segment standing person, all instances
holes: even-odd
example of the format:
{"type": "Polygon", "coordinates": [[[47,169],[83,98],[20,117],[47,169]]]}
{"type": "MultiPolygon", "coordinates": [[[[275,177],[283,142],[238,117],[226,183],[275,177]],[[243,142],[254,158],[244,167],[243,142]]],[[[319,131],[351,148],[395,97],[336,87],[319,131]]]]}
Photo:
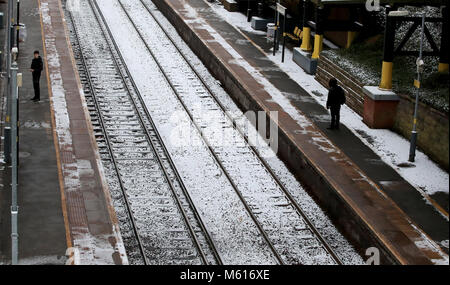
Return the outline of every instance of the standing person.
{"type": "Polygon", "coordinates": [[[329,129],[339,129],[340,115],[340,113],[341,105],[345,104],[346,100],[344,91],[337,83],[336,77],[329,80],[329,88],[330,88],[328,96],[327,105],[326,103],[327,109],[330,109],[331,113],[331,123],[330,127],[327,128],[329,129]]]}
{"type": "Polygon", "coordinates": [[[35,94],[33,98],[31,100],[35,102],[41,101],[40,100],[40,81],[41,73],[43,69],[43,61],[39,54],[39,50],[35,50],[37,51],[34,51],[34,58],[33,58],[30,71],[32,72],[33,82],[33,86],[35,94]]]}

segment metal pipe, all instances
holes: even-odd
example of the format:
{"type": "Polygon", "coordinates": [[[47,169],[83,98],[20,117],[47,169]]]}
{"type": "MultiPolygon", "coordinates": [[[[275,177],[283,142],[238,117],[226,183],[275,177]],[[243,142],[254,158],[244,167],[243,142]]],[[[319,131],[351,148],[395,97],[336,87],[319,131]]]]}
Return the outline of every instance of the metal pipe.
{"type": "Polygon", "coordinates": [[[275,8],[275,13],[274,22],[275,26],[274,31],[274,36],[273,40],[274,38],[273,49],[273,56],[275,56],[276,52],[277,37],[278,23],[278,12],[275,8]]]}
{"type": "Polygon", "coordinates": [[[420,48],[419,57],[416,63],[417,65],[417,78],[415,82],[416,90],[416,94],[414,114],[413,124],[413,128],[411,138],[410,146],[409,161],[414,163],[415,157],[417,138],[418,134],[417,129],[418,107],[419,103],[419,97],[421,85],[421,74],[423,63],[422,59],[423,55],[423,49],[425,21],[425,14],[423,14],[422,17],[421,39],[420,44],[420,48]]]}
{"type": "Polygon", "coordinates": [[[17,201],[18,164],[17,145],[17,120],[18,116],[17,112],[18,100],[18,94],[17,79],[18,67],[16,62],[14,62],[11,67],[11,108],[12,112],[11,117],[11,159],[12,163],[11,164],[12,168],[11,173],[12,177],[11,182],[12,199],[11,200],[11,242],[12,246],[11,253],[12,264],[14,265],[18,264],[18,213],[19,209],[17,201]]]}
{"type": "Polygon", "coordinates": [[[392,90],[392,77],[394,54],[395,35],[396,25],[396,17],[390,16],[388,12],[386,15],[386,22],[384,39],[382,68],[380,85],[379,88],[383,90],[392,90]]]}
{"type": "Polygon", "coordinates": [[[11,107],[10,109],[11,101],[10,87],[11,69],[10,71],[11,65],[11,35],[10,30],[12,22],[11,19],[13,14],[12,13],[13,0],[8,0],[7,20],[7,24],[5,30],[7,34],[6,43],[6,77],[5,92],[7,100],[6,105],[6,113],[4,133],[4,157],[7,164],[11,164],[11,156],[10,158],[11,151],[9,143],[11,136],[10,118],[11,114],[11,107]]]}
{"type": "Polygon", "coordinates": [[[284,63],[285,55],[286,39],[286,18],[287,20],[286,12],[283,16],[283,32],[282,30],[283,39],[282,56],[282,63],[284,63]]]}
{"type": "Polygon", "coordinates": [[[7,69],[8,79],[10,78],[11,56],[11,39],[10,28],[12,24],[12,20],[11,20],[13,15],[12,8],[13,4],[13,0],[8,0],[7,22],[7,25],[5,30],[7,31],[7,49],[6,47],[7,53],[7,59],[6,57],[7,65],[7,69]]]}
{"type": "Polygon", "coordinates": [[[17,8],[16,15],[17,13],[16,30],[17,28],[16,35],[16,46],[19,50],[19,39],[20,23],[20,0],[17,0],[17,8]]]}

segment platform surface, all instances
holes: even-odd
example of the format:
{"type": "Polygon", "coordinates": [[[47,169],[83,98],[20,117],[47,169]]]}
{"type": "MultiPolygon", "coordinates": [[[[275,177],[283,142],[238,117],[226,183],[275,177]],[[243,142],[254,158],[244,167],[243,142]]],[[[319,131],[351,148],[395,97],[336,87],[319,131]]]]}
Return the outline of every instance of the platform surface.
{"type": "MultiPolygon", "coordinates": [[[[19,105],[21,126],[19,130],[20,140],[19,158],[20,162],[19,175],[19,221],[19,259],[22,264],[64,264],[66,260],[65,255],[67,246],[66,241],[66,234],[61,204],[61,196],[59,186],[57,161],[51,126],[51,117],[46,70],[43,71],[41,79],[41,103],[35,103],[29,100],[34,96],[31,74],[29,70],[34,50],[39,50],[42,54],[42,41],[39,15],[35,14],[38,10],[38,1],[27,1],[22,3],[22,9],[29,11],[21,22],[25,23],[28,29],[27,43],[21,44],[18,61],[19,71],[23,73],[23,86],[19,91],[19,105]]],[[[4,167],[1,174],[2,184],[0,203],[1,216],[0,221],[1,232],[0,239],[0,264],[10,262],[10,201],[10,168],[4,167]]],[[[6,10],[7,4],[2,4],[2,10],[6,10]]]]}
{"type": "MultiPolygon", "coordinates": [[[[26,42],[20,45],[19,72],[23,73],[24,87],[19,90],[20,102],[20,153],[21,157],[19,173],[19,264],[126,264],[127,260],[104,176],[85,103],[68,38],[60,0],[34,0],[21,3],[22,18],[28,29],[28,37],[26,42]],[[38,104],[29,100],[33,95],[31,75],[28,70],[35,50],[39,50],[44,61],[44,69],[41,79],[41,100],[38,104]],[[66,256],[67,249],[78,251],[80,258],[68,260],[66,256]]],[[[9,225],[9,197],[5,196],[0,205],[1,219],[0,252],[4,258],[0,262],[8,264],[10,260],[9,225]]],[[[2,171],[2,194],[8,193],[9,171],[2,171]]]]}

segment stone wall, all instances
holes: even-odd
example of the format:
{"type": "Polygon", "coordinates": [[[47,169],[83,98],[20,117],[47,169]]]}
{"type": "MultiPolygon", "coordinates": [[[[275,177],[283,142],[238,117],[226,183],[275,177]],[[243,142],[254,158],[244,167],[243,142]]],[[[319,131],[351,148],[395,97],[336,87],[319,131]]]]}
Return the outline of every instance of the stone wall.
{"type": "MultiPolygon", "coordinates": [[[[448,115],[438,111],[420,102],[418,112],[418,146],[428,155],[441,166],[448,171],[449,167],[449,119],[448,115]]],[[[415,102],[416,101],[407,95],[400,94],[401,99],[397,109],[397,113],[395,119],[394,130],[406,138],[409,139],[411,135],[413,117],[415,102]]]]}
{"type": "MultiPolygon", "coordinates": [[[[448,115],[438,111],[420,102],[418,114],[418,147],[443,168],[448,171],[449,167],[449,119],[448,115]]],[[[347,97],[347,105],[362,117],[363,113],[364,95],[362,89],[364,85],[350,74],[332,62],[326,56],[321,55],[317,69],[316,78],[321,84],[327,87],[330,77],[336,77],[340,85],[345,89],[347,97]]],[[[397,108],[393,130],[409,140],[411,135],[414,106],[415,101],[410,96],[400,94],[400,101],[397,108]]]]}

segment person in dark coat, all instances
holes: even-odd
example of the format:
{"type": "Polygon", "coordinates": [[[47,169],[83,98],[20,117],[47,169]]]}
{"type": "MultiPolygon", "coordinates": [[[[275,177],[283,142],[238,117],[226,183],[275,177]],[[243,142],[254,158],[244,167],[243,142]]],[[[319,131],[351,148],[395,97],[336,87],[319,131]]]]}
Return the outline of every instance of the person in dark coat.
{"type": "Polygon", "coordinates": [[[327,105],[327,109],[330,109],[331,113],[331,123],[330,127],[327,128],[329,129],[339,129],[340,115],[340,110],[342,105],[346,103],[345,93],[343,89],[337,84],[337,80],[335,78],[331,78],[329,82],[329,88],[330,86],[326,107],[327,105]]]}
{"type": "Polygon", "coordinates": [[[37,51],[34,51],[34,58],[33,58],[30,70],[32,73],[33,82],[33,86],[35,94],[33,98],[31,100],[36,102],[40,101],[40,81],[41,73],[43,69],[43,61],[39,54],[39,51],[35,50],[37,51]]]}

